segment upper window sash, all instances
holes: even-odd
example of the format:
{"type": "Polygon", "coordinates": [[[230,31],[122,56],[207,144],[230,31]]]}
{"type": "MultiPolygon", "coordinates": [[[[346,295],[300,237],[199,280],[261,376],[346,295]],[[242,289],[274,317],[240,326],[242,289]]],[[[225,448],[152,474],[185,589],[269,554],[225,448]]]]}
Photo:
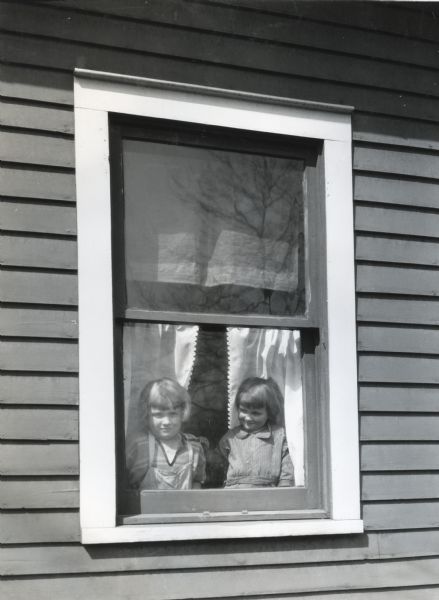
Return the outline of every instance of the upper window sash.
{"type": "Polygon", "coordinates": [[[299,535],[359,532],[363,530],[360,514],[355,309],[351,128],[350,108],[279,98],[81,70],[75,70],[75,141],[77,176],[79,330],[80,424],[80,510],[82,541],[86,543],[299,535]],[[124,114],[289,135],[299,138],[322,140],[323,151],[326,243],[326,288],[329,358],[328,380],[329,496],[329,519],[317,519],[222,523],[158,524],[142,526],[117,526],[116,493],[115,413],[111,233],[111,204],[109,156],[109,113],[124,114]]]}

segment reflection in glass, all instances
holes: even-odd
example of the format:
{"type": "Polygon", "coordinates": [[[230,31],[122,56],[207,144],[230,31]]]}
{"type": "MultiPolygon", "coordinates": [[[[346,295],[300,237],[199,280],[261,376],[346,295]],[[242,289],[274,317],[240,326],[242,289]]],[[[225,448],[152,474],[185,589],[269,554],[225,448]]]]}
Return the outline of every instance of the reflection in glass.
{"type": "Polygon", "coordinates": [[[292,315],[303,314],[305,295],[304,272],[304,204],[303,195],[304,161],[293,159],[132,140],[123,140],[125,216],[125,258],[128,307],[178,311],[292,315]]]}

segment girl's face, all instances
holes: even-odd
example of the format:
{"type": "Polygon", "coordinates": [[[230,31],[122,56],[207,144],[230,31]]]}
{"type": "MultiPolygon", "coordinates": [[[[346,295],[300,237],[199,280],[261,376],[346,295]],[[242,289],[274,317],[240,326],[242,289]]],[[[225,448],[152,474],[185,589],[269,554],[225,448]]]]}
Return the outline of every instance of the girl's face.
{"type": "Polygon", "coordinates": [[[264,427],[268,420],[268,414],[265,406],[259,407],[254,407],[248,398],[248,394],[244,393],[239,400],[238,417],[240,425],[244,430],[250,433],[254,432],[264,427]]]}
{"type": "Polygon", "coordinates": [[[165,441],[171,440],[179,434],[183,423],[183,412],[182,408],[161,408],[152,406],[150,409],[149,418],[149,428],[156,438],[165,441]]]}

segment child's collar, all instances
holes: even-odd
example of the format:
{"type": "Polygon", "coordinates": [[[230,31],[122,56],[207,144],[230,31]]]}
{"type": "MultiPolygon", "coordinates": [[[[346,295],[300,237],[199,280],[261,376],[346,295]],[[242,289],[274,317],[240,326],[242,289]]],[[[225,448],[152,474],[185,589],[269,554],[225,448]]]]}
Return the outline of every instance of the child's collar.
{"type": "Polygon", "coordinates": [[[257,437],[260,439],[269,439],[272,434],[272,430],[271,425],[268,421],[264,427],[255,432],[248,432],[241,428],[239,430],[236,435],[240,439],[245,439],[252,435],[257,437]]]}

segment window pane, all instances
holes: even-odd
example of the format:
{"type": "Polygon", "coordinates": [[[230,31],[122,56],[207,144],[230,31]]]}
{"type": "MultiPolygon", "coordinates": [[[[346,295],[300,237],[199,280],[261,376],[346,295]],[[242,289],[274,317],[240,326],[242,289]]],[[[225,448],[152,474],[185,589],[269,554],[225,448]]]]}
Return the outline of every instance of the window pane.
{"type": "Polygon", "coordinates": [[[244,314],[300,315],[305,313],[304,243],[304,161],[296,159],[126,139],[123,143],[126,289],[128,307],[158,310],[244,314]]]}
{"type": "Polygon", "coordinates": [[[304,439],[300,334],[296,331],[253,328],[136,323],[126,323],[123,328],[124,446],[122,465],[122,513],[127,514],[137,511],[132,505],[142,490],[166,490],[171,491],[220,488],[233,489],[296,487],[304,485],[304,439]],[[238,389],[244,381],[248,383],[246,391],[238,408],[235,401],[238,389]],[[151,387],[151,381],[159,381],[159,386],[151,387]]]}

